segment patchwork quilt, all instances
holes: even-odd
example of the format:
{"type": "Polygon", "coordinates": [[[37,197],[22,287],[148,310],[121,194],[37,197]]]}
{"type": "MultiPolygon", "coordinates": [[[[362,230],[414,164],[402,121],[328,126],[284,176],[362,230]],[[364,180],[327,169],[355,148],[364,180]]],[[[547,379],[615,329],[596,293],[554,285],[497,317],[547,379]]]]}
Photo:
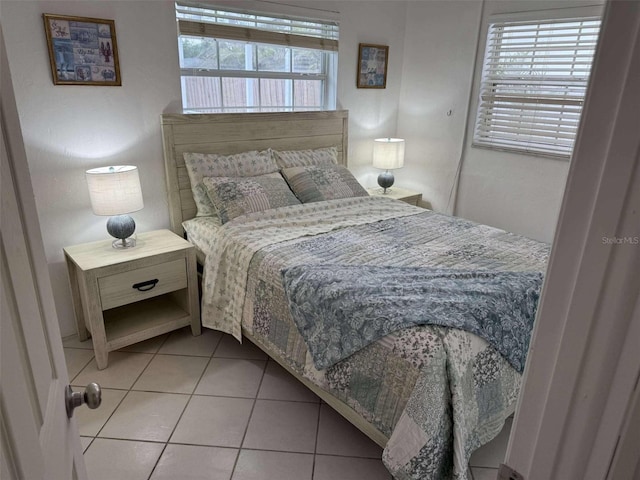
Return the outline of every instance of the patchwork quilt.
{"type": "Polygon", "coordinates": [[[300,265],[283,270],[283,280],[291,314],[298,330],[304,338],[316,368],[325,369],[388,334],[415,325],[437,325],[460,329],[478,335],[504,356],[519,373],[523,371],[542,283],[542,274],[538,272],[493,272],[421,267],[404,267],[332,264],[300,265]]]}
{"type": "Polygon", "coordinates": [[[384,463],[396,479],[426,480],[468,479],[468,461],[473,451],[496,436],[515,408],[521,376],[497,350],[477,335],[459,329],[433,325],[417,325],[392,332],[321,371],[315,368],[306,344],[292,319],[282,280],[282,270],[301,265],[341,265],[417,267],[478,272],[544,272],[548,256],[548,245],[462,219],[446,216],[381,197],[359,197],[297,205],[241,216],[220,227],[201,248],[207,253],[203,282],[202,325],[230,333],[240,340],[242,326],[274,353],[287,359],[293,369],[351,407],[389,439],[383,454],[384,463]]]}

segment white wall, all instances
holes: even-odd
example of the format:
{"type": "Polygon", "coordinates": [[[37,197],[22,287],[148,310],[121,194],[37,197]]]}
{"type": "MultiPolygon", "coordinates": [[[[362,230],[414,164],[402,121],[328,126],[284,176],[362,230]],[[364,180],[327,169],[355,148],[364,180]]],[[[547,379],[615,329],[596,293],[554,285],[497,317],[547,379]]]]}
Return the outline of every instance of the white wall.
{"type": "Polygon", "coordinates": [[[482,2],[474,0],[442,1],[409,2],[406,18],[405,55],[402,73],[402,84],[399,106],[398,135],[406,139],[405,167],[394,172],[397,184],[423,193],[423,201],[431,205],[436,211],[451,212],[453,197],[449,200],[451,192],[456,180],[455,175],[462,151],[465,125],[482,6],[482,2]]]}
{"type": "Polygon", "coordinates": [[[85,169],[112,164],[133,164],[139,166],[145,209],[133,215],[139,231],[167,227],[169,220],[163,170],[159,117],[163,111],[179,111],[180,89],[174,14],[171,1],[153,2],[153,8],[149,8],[149,2],[87,1],[3,1],[1,7],[2,23],[29,165],[62,334],[69,335],[75,331],[68,279],[62,251],[63,246],[106,238],[106,218],[94,216],[91,210],[84,174],[85,169]],[[53,86],[42,19],[43,13],[63,14],[111,19],[115,20],[123,87],[53,86]]]}
{"type": "MultiPolygon", "coordinates": [[[[459,185],[455,214],[478,222],[495,226],[536,239],[548,242],[552,241],[562,200],[570,161],[503,152],[473,147],[472,142],[478,95],[478,86],[481,76],[482,62],[478,61],[476,65],[468,127],[459,185]]],[[[484,54],[488,16],[497,14],[545,10],[547,19],[559,14],[566,8],[597,4],[603,2],[577,0],[555,1],[527,0],[516,2],[507,2],[500,0],[488,0],[483,7],[483,26],[478,47],[478,55],[482,58],[484,54]]]]}
{"type": "MultiPolygon", "coordinates": [[[[338,98],[338,108],[349,109],[349,168],[364,186],[377,186],[376,178],[380,171],[371,167],[374,138],[396,135],[399,114],[398,101],[403,81],[403,67],[405,56],[405,14],[407,6],[406,2],[390,1],[341,1],[333,3],[340,12],[340,36],[338,98]],[[357,89],[356,84],[358,43],[389,45],[387,83],[385,89],[357,89]]],[[[314,6],[325,2],[314,2],[314,6]]]]}
{"type": "MultiPolygon", "coordinates": [[[[25,144],[54,292],[62,336],[75,333],[71,300],[62,248],[68,245],[107,238],[104,217],[95,217],[91,211],[84,173],[85,169],[112,164],[133,164],[139,166],[145,208],[133,214],[139,231],[169,227],[159,117],[162,112],[180,112],[180,88],[174,6],[170,0],[84,1],[17,1],[3,0],[0,6],[1,19],[25,144]],[[61,14],[111,19],[115,21],[122,77],[122,87],[53,86],[41,13],[61,14]]],[[[364,182],[370,170],[371,138],[396,132],[403,55],[405,2],[328,2],[313,2],[313,8],[327,8],[340,11],[341,30],[339,60],[338,107],[350,109],[350,145],[351,165],[364,182]],[[387,90],[358,90],[355,86],[358,42],[390,45],[389,72],[387,90]]]]}

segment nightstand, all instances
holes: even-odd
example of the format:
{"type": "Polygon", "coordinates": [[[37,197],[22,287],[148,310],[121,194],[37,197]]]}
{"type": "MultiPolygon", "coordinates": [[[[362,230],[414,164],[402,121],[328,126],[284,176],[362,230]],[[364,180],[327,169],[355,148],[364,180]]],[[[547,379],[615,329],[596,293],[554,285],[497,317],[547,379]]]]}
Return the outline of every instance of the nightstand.
{"type": "Polygon", "coordinates": [[[377,196],[382,196],[403,201],[412,205],[416,205],[417,206],[422,197],[422,194],[418,192],[393,186],[393,187],[387,189],[387,193],[383,193],[383,189],[380,187],[376,187],[368,188],[367,191],[370,195],[377,196]]]}
{"type": "Polygon", "coordinates": [[[199,309],[195,247],[167,229],[137,234],[137,246],[126,249],[113,249],[111,239],[63,248],[69,275],[79,339],[83,341],[91,334],[98,369],[107,368],[109,352],[190,324],[193,336],[201,334],[199,309]]]}

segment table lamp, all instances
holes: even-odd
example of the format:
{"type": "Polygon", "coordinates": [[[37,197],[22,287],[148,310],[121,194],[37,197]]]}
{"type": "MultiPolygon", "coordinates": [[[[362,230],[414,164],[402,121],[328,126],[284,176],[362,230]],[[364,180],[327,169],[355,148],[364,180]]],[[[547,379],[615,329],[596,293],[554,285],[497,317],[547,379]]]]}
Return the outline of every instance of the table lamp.
{"type": "Polygon", "coordinates": [[[384,169],[385,172],[380,173],[377,180],[379,185],[383,188],[383,193],[394,184],[394,176],[389,170],[400,168],[404,165],[405,140],[397,138],[379,138],[374,140],[373,157],[373,165],[375,168],[384,169]]]}
{"type": "Polygon", "coordinates": [[[126,214],[143,209],[143,201],[137,166],[109,166],[86,170],[86,178],[90,195],[92,209],[95,215],[111,216],[107,222],[107,230],[110,235],[116,238],[111,245],[115,248],[127,248],[135,246],[135,239],[131,237],[135,230],[135,223],[132,217],[126,214]]]}

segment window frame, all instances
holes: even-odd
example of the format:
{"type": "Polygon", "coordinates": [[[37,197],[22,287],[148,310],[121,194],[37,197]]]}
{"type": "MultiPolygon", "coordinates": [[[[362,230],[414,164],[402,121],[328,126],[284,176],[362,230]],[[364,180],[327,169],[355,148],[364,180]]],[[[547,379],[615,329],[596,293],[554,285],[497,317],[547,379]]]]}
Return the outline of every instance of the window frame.
{"type": "MultiPolygon", "coordinates": [[[[586,98],[586,91],[579,101],[580,106],[575,125],[576,127],[571,139],[571,145],[568,151],[562,152],[559,148],[554,151],[537,149],[528,142],[512,145],[503,145],[507,142],[497,141],[490,136],[491,132],[479,139],[478,129],[486,124],[481,124],[482,121],[487,119],[486,109],[492,106],[483,108],[483,94],[488,83],[486,75],[487,68],[486,64],[488,55],[495,51],[490,48],[489,42],[492,25],[527,23],[545,24],[570,22],[575,20],[590,21],[598,20],[601,28],[603,6],[599,5],[594,6],[561,8],[552,10],[538,10],[525,12],[496,14],[488,16],[484,21],[478,53],[475,92],[476,105],[475,112],[471,125],[471,140],[470,145],[473,147],[522,155],[546,157],[569,160],[572,154],[580,123],[582,107],[586,98]]],[[[558,121],[554,125],[563,129],[562,121],[558,121]]],[[[521,132],[524,137],[532,130],[528,129],[521,132]]],[[[544,108],[534,110],[537,112],[544,112],[544,108]]],[[[592,56],[589,72],[593,62],[592,56]]],[[[540,89],[544,88],[541,81],[540,89]]],[[[535,119],[531,123],[535,123],[535,119]]]]}
{"type": "Polygon", "coordinates": [[[236,10],[226,7],[192,5],[187,2],[176,2],[176,17],[178,25],[178,43],[182,102],[184,111],[204,113],[284,111],[312,111],[335,110],[337,99],[337,64],[338,34],[339,26],[337,21],[294,17],[278,14],[265,14],[261,12],[236,10]],[[184,67],[183,49],[181,43],[181,38],[207,38],[214,41],[218,52],[222,41],[244,43],[246,51],[251,57],[251,69],[241,70],[220,68],[220,55],[217,53],[217,68],[202,68],[184,67]],[[246,22],[265,23],[292,22],[313,23],[317,30],[324,30],[323,23],[332,36],[323,38],[263,30],[246,25],[236,27],[181,18],[178,11],[182,8],[199,8],[209,12],[211,17],[225,18],[225,14],[232,15],[250,15],[256,18],[246,22]],[[198,107],[188,106],[186,82],[189,77],[203,77],[216,78],[218,83],[220,106],[198,107]],[[224,80],[230,78],[244,78],[247,91],[252,88],[249,81],[256,81],[257,91],[257,104],[247,95],[247,104],[243,106],[225,105],[225,95],[223,89],[224,80]],[[259,70],[258,61],[258,50],[261,45],[287,48],[287,54],[289,70],[284,72],[259,70]],[[286,87],[285,96],[291,100],[285,105],[263,106],[261,80],[286,80],[291,84],[286,87]],[[321,64],[320,73],[293,72],[293,57],[295,49],[306,49],[321,52],[321,64]],[[296,90],[296,82],[301,80],[321,81],[320,104],[312,106],[295,106],[296,90]],[[254,37],[258,40],[272,39],[274,43],[262,41],[250,41],[254,37]],[[221,28],[222,36],[214,35],[221,28]],[[271,22],[265,18],[280,20],[271,22]]]}

